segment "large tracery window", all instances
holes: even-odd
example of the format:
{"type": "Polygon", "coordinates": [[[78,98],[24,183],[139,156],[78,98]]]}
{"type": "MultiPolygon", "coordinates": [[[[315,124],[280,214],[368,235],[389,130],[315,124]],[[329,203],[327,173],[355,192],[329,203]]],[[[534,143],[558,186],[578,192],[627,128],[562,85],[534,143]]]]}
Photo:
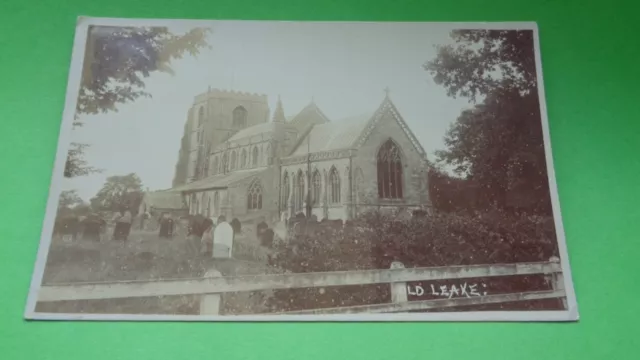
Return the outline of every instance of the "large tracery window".
{"type": "Polygon", "coordinates": [[[233,118],[232,122],[232,126],[235,128],[242,128],[246,127],[247,119],[247,110],[242,106],[238,106],[233,110],[232,117],[233,118]]]}
{"type": "Polygon", "coordinates": [[[394,141],[389,138],[381,147],[378,153],[377,160],[377,171],[378,189],[379,197],[385,199],[398,199],[403,197],[403,183],[402,174],[403,170],[402,165],[400,149],[394,141]]]}
{"type": "Polygon", "coordinates": [[[282,210],[286,210],[288,206],[288,202],[290,193],[290,188],[289,177],[288,172],[285,172],[283,177],[282,186],[282,191],[281,208],[282,210]]]}
{"type": "Polygon", "coordinates": [[[332,167],[330,171],[329,178],[329,186],[330,194],[329,199],[332,204],[340,203],[340,197],[341,199],[340,192],[341,188],[340,187],[340,177],[338,172],[336,168],[332,167]]]}
{"type": "Polygon", "coordinates": [[[321,188],[321,176],[319,171],[315,170],[312,177],[312,197],[311,201],[313,205],[315,205],[319,204],[321,188]]]}
{"type": "Polygon", "coordinates": [[[250,185],[247,196],[247,208],[250,210],[255,210],[262,209],[262,188],[259,181],[257,180],[250,185]]]}

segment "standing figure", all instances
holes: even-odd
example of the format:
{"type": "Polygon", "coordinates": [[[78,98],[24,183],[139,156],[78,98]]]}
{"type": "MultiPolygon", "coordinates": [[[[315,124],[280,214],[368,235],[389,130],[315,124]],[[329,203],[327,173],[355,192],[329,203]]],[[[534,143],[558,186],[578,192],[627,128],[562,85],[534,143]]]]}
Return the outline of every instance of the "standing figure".
{"type": "Polygon", "coordinates": [[[96,214],[92,214],[85,218],[83,223],[84,227],[84,231],[83,238],[89,240],[99,242],[102,229],[102,219],[96,214]]]}
{"type": "Polygon", "coordinates": [[[174,229],[174,221],[168,213],[164,213],[160,221],[159,232],[159,237],[162,238],[166,238],[168,239],[173,237],[174,229]]]}
{"type": "Polygon", "coordinates": [[[120,221],[124,223],[123,230],[123,234],[125,242],[128,238],[130,234],[131,228],[133,221],[133,216],[130,210],[126,209],[123,216],[120,221]]]}
{"type": "Polygon", "coordinates": [[[119,210],[114,216],[113,221],[115,225],[113,232],[113,240],[123,240],[123,229],[124,223],[119,220],[123,217],[123,213],[119,210]]]}
{"type": "Polygon", "coordinates": [[[203,227],[204,217],[200,215],[194,215],[190,220],[187,233],[187,250],[191,258],[195,258],[199,254],[201,247],[201,239],[204,231],[203,227]]]}
{"type": "Polygon", "coordinates": [[[203,225],[202,225],[204,229],[203,234],[201,240],[202,245],[201,246],[201,254],[211,256],[213,249],[213,233],[215,228],[213,220],[209,218],[204,220],[203,225]]]}

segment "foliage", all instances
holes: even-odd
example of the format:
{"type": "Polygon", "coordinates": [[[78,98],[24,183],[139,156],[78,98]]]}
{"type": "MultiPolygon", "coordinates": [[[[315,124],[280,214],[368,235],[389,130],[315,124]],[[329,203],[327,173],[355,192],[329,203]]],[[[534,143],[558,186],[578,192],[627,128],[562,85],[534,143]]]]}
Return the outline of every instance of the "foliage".
{"type": "Polygon", "coordinates": [[[151,97],[144,89],[145,85],[143,79],[149,77],[151,73],[156,71],[174,74],[171,65],[171,61],[182,58],[186,53],[196,57],[202,47],[207,47],[206,36],[210,30],[205,28],[196,28],[182,35],[174,35],[165,27],[143,27],[139,28],[98,26],[90,28],[85,55],[82,80],[76,111],[81,114],[96,114],[117,111],[117,105],[134,101],[141,97],[151,97]]]}
{"type": "Polygon", "coordinates": [[[533,31],[495,30],[466,30],[451,32],[456,45],[443,46],[439,48],[438,56],[424,65],[425,69],[432,74],[435,82],[445,87],[449,95],[467,97],[477,104],[471,109],[463,111],[447,133],[444,140],[447,148],[436,153],[438,160],[452,166],[457,174],[469,180],[466,185],[474,189],[477,196],[476,203],[481,208],[493,207],[547,214],[551,211],[540,109],[537,88],[533,36],[533,31]]]}
{"type": "Polygon", "coordinates": [[[89,205],[85,203],[75,190],[69,190],[61,192],[59,199],[57,211],[57,218],[60,219],[70,217],[75,217],[89,214],[91,210],[89,205]]]}
{"type": "Polygon", "coordinates": [[[70,209],[74,207],[83,203],[82,199],[78,194],[76,190],[67,190],[61,192],[59,199],[58,205],[58,209],[70,209]]]}
{"type": "MultiPolygon", "coordinates": [[[[202,48],[207,47],[206,36],[210,30],[205,28],[196,28],[182,35],[172,34],[166,27],[118,27],[92,26],[89,31],[83,66],[80,90],[79,91],[74,126],[81,126],[82,122],[77,118],[81,115],[105,113],[119,110],[118,105],[134,101],[141,97],[152,97],[145,89],[144,79],[154,72],[174,73],[171,67],[172,61],[181,58],[186,54],[196,56],[202,48]]],[[[69,152],[64,173],[65,177],[83,176],[100,171],[88,165],[81,157],[86,144],[74,144],[69,152]]]]}
{"type": "Polygon", "coordinates": [[[70,143],[70,148],[68,152],[68,156],[65,164],[64,175],[65,177],[70,178],[80,176],[84,176],[93,173],[101,172],[102,170],[89,166],[87,161],[83,157],[84,150],[90,145],[86,144],[74,143],[70,143]]]}
{"type": "MultiPolygon", "coordinates": [[[[407,267],[419,267],[547,261],[558,252],[553,220],[549,217],[533,216],[517,216],[504,212],[497,211],[463,215],[452,213],[434,213],[402,220],[380,213],[372,213],[344,227],[340,222],[300,223],[301,228],[295,229],[295,238],[288,243],[275,243],[271,265],[282,268],[293,273],[379,269],[389,268],[393,261],[400,261],[407,267]]],[[[270,302],[273,311],[291,311],[303,309],[389,302],[389,285],[385,284],[366,286],[343,286],[335,288],[313,289],[278,290],[270,302]]],[[[540,278],[523,277],[519,278],[505,278],[492,284],[492,292],[509,291],[521,288],[530,289],[545,285],[540,278]]]]}
{"type": "Polygon", "coordinates": [[[96,196],[90,200],[92,208],[96,211],[121,211],[127,208],[135,214],[142,200],[144,194],[141,180],[135,173],[131,173],[123,176],[112,176],[108,177],[104,185],[98,192],[96,196]]]}

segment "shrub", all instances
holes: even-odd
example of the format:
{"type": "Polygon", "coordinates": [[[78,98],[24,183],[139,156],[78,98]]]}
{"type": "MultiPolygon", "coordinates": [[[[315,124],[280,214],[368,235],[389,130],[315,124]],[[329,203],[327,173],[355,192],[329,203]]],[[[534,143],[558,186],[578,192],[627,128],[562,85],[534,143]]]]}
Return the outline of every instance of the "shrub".
{"type": "MultiPolygon", "coordinates": [[[[553,219],[548,217],[528,216],[515,216],[500,212],[469,215],[461,215],[453,213],[419,214],[411,218],[402,220],[380,213],[371,213],[344,226],[331,221],[318,223],[300,222],[289,242],[275,244],[270,264],[294,273],[378,269],[388,269],[393,261],[400,261],[407,267],[421,267],[547,261],[558,253],[553,219]]],[[[389,284],[361,286],[343,286],[334,288],[278,290],[271,301],[272,311],[288,311],[312,308],[369,304],[390,301],[389,284]]],[[[491,280],[491,293],[537,290],[547,288],[542,276],[520,276],[491,280]]]]}

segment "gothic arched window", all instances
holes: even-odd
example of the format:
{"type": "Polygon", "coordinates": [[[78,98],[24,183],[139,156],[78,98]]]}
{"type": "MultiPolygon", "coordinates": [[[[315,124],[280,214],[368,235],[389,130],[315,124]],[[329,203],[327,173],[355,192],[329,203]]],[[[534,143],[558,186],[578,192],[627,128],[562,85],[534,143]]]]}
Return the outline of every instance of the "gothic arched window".
{"type": "Polygon", "coordinates": [[[233,128],[243,128],[246,126],[247,118],[247,110],[242,106],[238,106],[233,110],[232,119],[233,117],[232,124],[233,128]]]}
{"type": "Polygon", "coordinates": [[[262,209],[262,188],[259,181],[257,180],[250,185],[247,195],[247,206],[248,210],[255,210],[262,209]]]}
{"type": "Polygon", "coordinates": [[[258,148],[257,146],[253,148],[252,155],[252,166],[254,166],[254,167],[258,165],[258,158],[259,154],[258,152],[258,148]]]}
{"type": "Polygon", "coordinates": [[[243,149],[241,155],[241,168],[245,168],[247,165],[247,154],[246,149],[243,149]]]}
{"type": "Polygon", "coordinates": [[[290,192],[290,190],[289,177],[288,172],[285,171],[283,178],[282,185],[282,190],[281,209],[283,210],[287,209],[290,192]]]}
{"type": "Polygon", "coordinates": [[[267,144],[265,154],[266,159],[266,163],[267,165],[271,165],[273,161],[272,150],[271,143],[267,144]]]}
{"type": "Polygon", "coordinates": [[[237,155],[235,150],[231,152],[230,169],[231,171],[235,170],[237,162],[237,155]]]}
{"type": "Polygon", "coordinates": [[[385,199],[398,199],[403,197],[403,192],[402,165],[400,149],[394,141],[389,138],[381,147],[378,153],[377,160],[377,171],[378,189],[379,197],[385,199]]]}
{"type": "Polygon", "coordinates": [[[221,170],[222,173],[226,173],[228,171],[229,157],[229,153],[227,152],[226,151],[223,155],[222,159],[221,170]]]}
{"type": "Polygon", "coordinates": [[[214,194],[213,201],[213,206],[214,214],[216,215],[218,214],[219,202],[220,199],[219,198],[220,196],[218,191],[217,190],[214,194]]]}
{"type": "Polygon", "coordinates": [[[295,181],[294,188],[294,192],[295,202],[294,204],[296,212],[302,210],[303,206],[304,193],[305,185],[305,180],[302,171],[298,171],[295,181]]]}
{"type": "Polygon", "coordinates": [[[321,176],[319,171],[315,170],[312,177],[312,189],[311,187],[312,192],[312,196],[311,200],[312,204],[316,205],[320,202],[321,182],[321,176]]]}
{"type": "Polygon", "coordinates": [[[212,167],[212,174],[215,175],[218,173],[218,165],[219,167],[218,161],[218,157],[216,156],[214,156],[212,167]]]}
{"type": "Polygon", "coordinates": [[[329,174],[329,188],[330,192],[329,201],[334,204],[339,203],[341,198],[340,176],[336,168],[332,167],[329,174]]]}
{"type": "Polygon", "coordinates": [[[204,167],[203,172],[205,177],[208,177],[209,175],[209,159],[207,158],[204,162],[204,167]]]}
{"type": "Polygon", "coordinates": [[[198,113],[198,127],[201,127],[203,125],[204,117],[204,107],[200,107],[198,113]]]}

